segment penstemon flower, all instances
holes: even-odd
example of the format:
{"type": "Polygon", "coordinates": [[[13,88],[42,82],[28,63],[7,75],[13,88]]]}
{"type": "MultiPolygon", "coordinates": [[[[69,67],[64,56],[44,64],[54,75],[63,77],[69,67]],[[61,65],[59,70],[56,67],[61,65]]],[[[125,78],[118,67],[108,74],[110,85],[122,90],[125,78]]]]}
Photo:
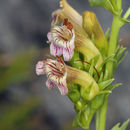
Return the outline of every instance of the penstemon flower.
{"type": "Polygon", "coordinates": [[[79,84],[82,88],[84,90],[89,89],[87,88],[91,86],[90,91],[88,95],[87,96],[87,100],[91,100],[92,99],[99,93],[99,89],[98,85],[93,78],[88,73],[81,70],[79,70],[75,68],[65,65],[64,61],[60,58],[58,56],[57,60],[53,60],[49,59],[41,61],[38,62],[36,66],[36,71],[37,75],[41,75],[46,74],[48,78],[47,82],[46,80],[46,85],[49,89],[53,89],[54,85],[57,85],[61,93],[61,95],[65,95],[69,92],[68,91],[67,83],[74,83],[79,84]]]}
{"type": "Polygon", "coordinates": [[[52,31],[47,34],[49,41],[51,42],[50,49],[50,54],[56,57],[57,56],[55,55],[60,56],[63,54],[63,56],[65,61],[69,61],[72,57],[73,56],[74,48],[75,33],[73,27],[71,23],[70,24],[66,18],[65,21],[63,25],[64,26],[56,26],[50,30],[52,31]]]}
{"type": "Polygon", "coordinates": [[[48,80],[46,81],[46,85],[48,88],[49,89],[53,89],[55,84],[57,85],[61,93],[61,95],[66,95],[68,93],[68,89],[66,83],[66,78],[67,74],[66,69],[64,63],[63,61],[62,63],[62,60],[57,61],[49,59],[41,61],[39,61],[36,66],[36,71],[37,75],[40,75],[47,74],[48,80]]]}

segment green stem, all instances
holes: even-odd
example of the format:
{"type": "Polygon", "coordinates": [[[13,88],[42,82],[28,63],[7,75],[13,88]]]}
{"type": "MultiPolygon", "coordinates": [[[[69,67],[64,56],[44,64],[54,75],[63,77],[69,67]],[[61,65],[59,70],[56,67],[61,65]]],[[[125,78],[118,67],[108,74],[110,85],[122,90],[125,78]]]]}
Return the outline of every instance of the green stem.
{"type": "Polygon", "coordinates": [[[108,100],[108,96],[106,96],[104,100],[104,103],[100,109],[100,111],[99,115],[100,113],[99,118],[99,123],[98,130],[105,130],[106,122],[106,116],[107,110],[108,100]]]}
{"type": "Polygon", "coordinates": [[[122,0],[117,0],[117,6],[118,10],[121,10],[122,8],[122,0]]]}
{"type": "MultiPolygon", "coordinates": [[[[117,42],[118,36],[120,29],[121,25],[120,24],[120,16],[114,15],[113,17],[113,21],[112,25],[111,34],[109,45],[108,53],[108,57],[116,53],[115,52],[117,46],[117,42]]],[[[100,109],[99,121],[99,125],[98,130],[105,130],[106,120],[107,107],[108,103],[108,96],[106,96],[104,102],[104,103],[100,109]]],[[[106,64],[106,73],[108,73],[108,77],[106,78],[111,78],[113,75],[113,63],[114,62],[110,61],[106,64]]]]}
{"type": "Polygon", "coordinates": [[[96,113],[96,130],[98,130],[99,126],[99,118],[100,112],[99,109],[96,113]]]}
{"type": "MultiPolygon", "coordinates": [[[[119,35],[120,27],[120,17],[115,15],[114,14],[113,19],[112,27],[110,40],[108,52],[108,57],[112,55],[114,55],[117,45],[118,33],[119,35]]],[[[106,66],[106,72],[107,70],[106,74],[108,71],[108,78],[111,78],[113,74],[113,62],[111,61],[107,63],[106,66]]]]}

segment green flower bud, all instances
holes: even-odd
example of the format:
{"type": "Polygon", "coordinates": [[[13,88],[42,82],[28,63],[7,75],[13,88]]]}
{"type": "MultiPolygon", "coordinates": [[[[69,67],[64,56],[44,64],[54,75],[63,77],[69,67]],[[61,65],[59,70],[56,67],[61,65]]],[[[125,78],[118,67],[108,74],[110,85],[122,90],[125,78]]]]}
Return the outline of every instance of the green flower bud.
{"type": "Polygon", "coordinates": [[[108,49],[108,43],[105,37],[105,35],[99,23],[97,17],[96,19],[96,15],[92,12],[87,11],[83,13],[83,27],[91,39],[92,35],[94,36],[94,42],[95,44],[103,54],[106,54],[108,49]]]}

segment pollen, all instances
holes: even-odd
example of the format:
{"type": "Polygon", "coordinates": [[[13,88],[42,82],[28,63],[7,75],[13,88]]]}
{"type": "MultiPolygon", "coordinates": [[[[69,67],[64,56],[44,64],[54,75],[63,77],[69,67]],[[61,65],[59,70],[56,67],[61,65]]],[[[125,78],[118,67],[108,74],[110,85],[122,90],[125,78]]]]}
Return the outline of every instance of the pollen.
{"type": "Polygon", "coordinates": [[[67,26],[67,27],[71,32],[73,28],[73,26],[69,21],[68,23],[68,18],[65,18],[64,21],[63,25],[67,26]]]}

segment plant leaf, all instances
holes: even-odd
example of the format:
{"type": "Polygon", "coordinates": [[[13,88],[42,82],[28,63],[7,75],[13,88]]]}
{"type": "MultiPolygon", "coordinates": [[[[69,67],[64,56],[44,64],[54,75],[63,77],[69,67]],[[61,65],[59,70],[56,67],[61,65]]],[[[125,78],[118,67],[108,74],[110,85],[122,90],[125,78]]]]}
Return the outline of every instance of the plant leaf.
{"type": "Polygon", "coordinates": [[[119,127],[120,123],[116,124],[111,130],[125,130],[129,123],[130,123],[130,119],[129,119],[123,123],[121,127],[120,126],[119,127]]]}
{"type": "Polygon", "coordinates": [[[111,91],[115,88],[122,85],[122,83],[117,83],[117,84],[110,86],[108,86],[106,90],[110,90],[111,91]]]}
{"type": "Polygon", "coordinates": [[[114,79],[110,79],[105,81],[104,81],[98,84],[101,91],[102,90],[104,89],[111,84],[114,79]]]}
{"type": "Polygon", "coordinates": [[[89,2],[91,6],[102,7],[106,8],[108,10],[113,13],[115,12],[114,8],[110,0],[89,0],[89,2]]]}

